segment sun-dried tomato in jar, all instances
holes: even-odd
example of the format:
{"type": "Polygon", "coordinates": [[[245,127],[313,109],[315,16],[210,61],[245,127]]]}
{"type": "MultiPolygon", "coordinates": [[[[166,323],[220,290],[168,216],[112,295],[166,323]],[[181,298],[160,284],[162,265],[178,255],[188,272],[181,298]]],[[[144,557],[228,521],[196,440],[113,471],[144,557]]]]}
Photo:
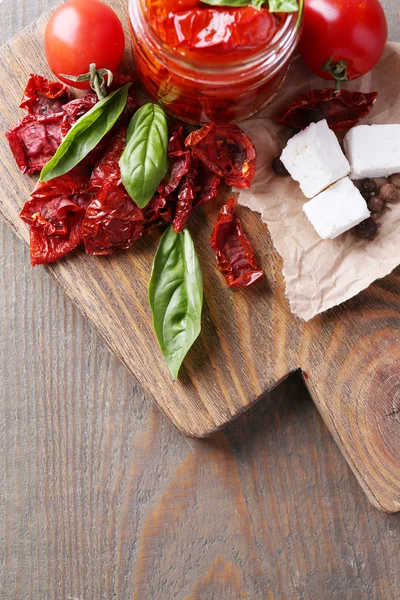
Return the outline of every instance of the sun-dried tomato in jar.
{"type": "Polygon", "coordinates": [[[140,79],[153,99],[158,102],[173,116],[192,123],[233,123],[245,119],[259,110],[274,96],[284,80],[291,56],[297,44],[301,31],[303,0],[299,2],[300,10],[294,13],[270,13],[267,8],[257,9],[251,6],[217,7],[202,3],[198,0],[128,0],[128,6],[135,63],[140,79]]]}

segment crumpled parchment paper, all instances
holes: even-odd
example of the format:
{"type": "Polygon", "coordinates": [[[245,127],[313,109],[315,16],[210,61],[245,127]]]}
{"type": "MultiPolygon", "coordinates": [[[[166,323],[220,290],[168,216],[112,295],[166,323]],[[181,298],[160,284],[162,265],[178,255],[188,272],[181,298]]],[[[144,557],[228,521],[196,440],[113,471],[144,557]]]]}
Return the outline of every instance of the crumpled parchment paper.
{"type": "MultiPolygon", "coordinates": [[[[241,123],[241,127],[249,134],[257,149],[257,171],[250,191],[240,190],[238,202],[260,213],[263,221],[267,224],[274,244],[284,262],[283,273],[286,283],[286,295],[293,313],[306,321],[318,314],[352,297],[370,285],[373,281],[390,273],[400,262],[400,204],[394,204],[377,220],[381,224],[380,233],[374,241],[357,240],[353,234],[348,232],[333,240],[321,240],[302,211],[302,206],[307,200],[300,190],[298,184],[289,177],[277,177],[271,169],[271,160],[280,153],[285,145],[287,130],[272,119],[276,115],[300,94],[312,89],[329,87],[330,83],[311,74],[297,58],[291,66],[287,79],[274,100],[257,117],[241,123]]],[[[382,58],[373,71],[362,78],[345,85],[347,90],[378,91],[379,95],[369,117],[361,123],[400,123],[400,43],[389,43],[382,58]]]]}

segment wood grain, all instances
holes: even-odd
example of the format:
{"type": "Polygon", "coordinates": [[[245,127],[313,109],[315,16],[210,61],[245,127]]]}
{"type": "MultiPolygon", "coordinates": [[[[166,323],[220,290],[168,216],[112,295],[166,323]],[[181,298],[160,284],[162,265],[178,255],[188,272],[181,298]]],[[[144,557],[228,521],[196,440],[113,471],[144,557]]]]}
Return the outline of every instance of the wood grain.
{"type": "MultiPolygon", "coordinates": [[[[400,525],[398,516],[382,515],[368,503],[299,381],[290,379],[242,418],[206,442],[187,439],[171,427],[158,411],[139,399],[131,406],[129,377],[91,332],[81,339],[93,354],[103,358],[103,368],[99,376],[92,361],[85,362],[85,352],[71,339],[63,346],[71,352],[71,359],[85,363],[68,400],[58,392],[57,381],[66,384],[65,373],[57,357],[53,357],[51,384],[38,356],[15,341],[7,353],[24,358],[24,366],[15,373],[20,390],[28,385],[20,370],[37,368],[38,405],[29,398],[15,410],[8,392],[0,429],[7,447],[7,492],[0,509],[2,522],[0,554],[0,596],[12,600],[92,600],[162,600],[328,600],[332,598],[358,600],[397,600],[400,581],[400,525]],[[95,381],[93,393],[85,384],[87,373],[95,381]],[[21,423],[23,412],[30,416],[21,423]]],[[[44,314],[38,318],[45,339],[52,330],[44,314]]],[[[64,310],[61,295],[50,303],[55,315],[64,310]]],[[[72,311],[66,311],[67,331],[79,324],[70,320],[72,311]]]]}
{"type": "MultiPolygon", "coordinates": [[[[196,215],[191,227],[203,266],[206,302],[202,335],[188,356],[179,382],[172,383],[155,341],[147,299],[147,288],[157,236],[140,241],[131,251],[108,258],[95,258],[78,253],[51,266],[51,270],[69,296],[93,323],[115,353],[178,428],[190,436],[203,437],[217,431],[256,402],[262,393],[270,390],[290,373],[301,367],[307,374],[307,383],[323,416],[359,480],[373,503],[383,510],[394,512],[400,509],[400,481],[398,469],[400,434],[397,427],[398,401],[393,395],[400,386],[399,364],[400,346],[397,336],[399,321],[397,296],[384,290],[397,288],[397,275],[393,275],[352,301],[304,326],[290,314],[285,297],[279,257],[275,253],[265,227],[250,210],[242,213],[245,230],[251,231],[257,255],[269,259],[268,275],[262,288],[233,292],[221,283],[221,277],[215,268],[208,242],[217,207],[211,206],[196,215]]],[[[46,23],[42,20],[1,50],[0,105],[3,131],[15,121],[15,109],[28,73],[35,70],[46,73],[40,32],[46,23]]],[[[27,229],[17,216],[33,182],[18,172],[3,135],[0,150],[2,186],[1,210],[18,235],[27,241],[27,229]]],[[[115,8],[124,14],[124,4],[115,4],[115,8]]]]}

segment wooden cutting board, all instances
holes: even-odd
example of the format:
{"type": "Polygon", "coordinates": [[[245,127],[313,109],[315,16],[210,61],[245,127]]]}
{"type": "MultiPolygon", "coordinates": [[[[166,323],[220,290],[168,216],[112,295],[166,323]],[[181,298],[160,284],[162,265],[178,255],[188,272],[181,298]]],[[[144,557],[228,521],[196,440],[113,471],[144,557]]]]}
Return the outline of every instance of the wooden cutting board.
{"type": "MultiPolygon", "coordinates": [[[[206,437],[236,418],[292,372],[301,369],[306,383],[321,414],[370,500],[377,508],[389,512],[400,511],[400,269],[345,304],[305,324],[291,315],[285,298],[280,259],[273,249],[268,232],[257,215],[245,209],[241,210],[242,222],[267,273],[264,285],[244,290],[232,290],[227,288],[215,265],[214,257],[209,246],[209,236],[216,219],[218,205],[197,212],[190,225],[203,270],[205,293],[202,334],[186,358],[179,382],[173,383],[159,351],[152,327],[147,291],[152,262],[159,236],[155,234],[137,243],[131,250],[112,257],[94,258],[78,252],[48,268],[79,309],[87,316],[115,353],[173,423],[188,436],[206,437]]],[[[35,181],[20,173],[9,150],[4,134],[22,114],[18,107],[29,72],[37,72],[50,76],[42,50],[42,33],[47,15],[0,49],[0,210],[17,235],[28,244],[28,228],[17,216],[35,181]]],[[[116,0],[112,4],[125,23],[125,0],[116,0]]]]}

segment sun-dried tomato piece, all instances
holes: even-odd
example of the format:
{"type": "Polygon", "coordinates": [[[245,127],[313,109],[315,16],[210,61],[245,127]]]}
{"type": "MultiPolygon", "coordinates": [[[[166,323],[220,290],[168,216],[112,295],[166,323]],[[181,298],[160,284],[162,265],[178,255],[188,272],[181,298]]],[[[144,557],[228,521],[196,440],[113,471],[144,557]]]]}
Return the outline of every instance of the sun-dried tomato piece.
{"type": "Polygon", "coordinates": [[[202,167],[196,180],[196,207],[213,199],[217,196],[220,183],[220,177],[216,174],[203,167],[202,167]]]}
{"type": "Polygon", "coordinates": [[[48,182],[39,182],[30,199],[25,203],[20,215],[21,219],[30,225],[30,242],[31,262],[33,266],[39,264],[49,263],[62,257],[83,243],[82,232],[82,224],[88,204],[93,196],[88,192],[88,179],[83,170],[75,170],[65,175],[54,179],[48,182]]]}
{"type": "Polygon", "coordinates": [[[40,219],[33,225],[29,227],[30,237],[30,248],[31,262],[32,266],[50,263],[62,258],[82,244],[81,225],[82,220],[80,214],[75,214],[69,218],[69,232],[67,236],[48,235],[41,224],[40,219]]]}
{"type": "Polygon", "coordinates": [[[36,114],[40,116],[45,116],[60,112],[63,105],[70,101],[72,96],[66,85],[58,81],[51,81],[40,75],[31,73],[29,78],[20,107],[26,109],[31,114],[36,114]]]}
{"type": "Polygon", "coordinates": [[[64,116],[62,112],[42,117],[31,114],[27,115],[22,121],[6,134],[10,146],[18,166],[23,173],[30,174],[40,171],[43,167],[53,156],[61,142],[62,136],[61,128],[64,116]]]}
{"type": "Polygon", "coordinates": [[[312,90],[305,94],[300,96],[294,100],[278,118],[281,123],[289,127],[301,130],[305,128],[312,123],[326,119],[330,128],[336,132],[348,130],[354,126],[362,119],[368,115],[374,104],[378,94],[377,92],[366,93],[358,92],[351,92],[343,89],[336,91],[332,88],[321,90],[312,90]]]}
{"type": "Polygon", "coordinates": [[[106,182],[112,182],[116,185],[121,184],[121,177],[119,165],[119,160],[126,143],[126,127],[121,127],[114,136],[108,148],[108,149],[94,168],[92,173],[90,182],[91,188],[101,188],[106,182]]]}
{"type": "Polygon", "coordinates": [[[218,220],[210,238],[211,246],[217,258],[217,263],[220,270],[224,275],[227,282],[230,287],[246,287],[254,283],[263,277],[264,271],[258,268],[252,247],[248,239],[245,235],[235,209],[235,202],[232,197],[222,208],[219,213],[218,220]]]}
{"type": "Polygon", "coordinates": [[[87,253],[95,255],[107,255],[112,254],[119,250],[128,248],[143,235],[144,216],[142,212],[125,191],[111,182],[106,182],[88,207],[82,226],[85,248],[87,253]]]}
{"type": "Polygon", "coordinates": [[[173,223],[173,229],[178,233],[182,231],[186,224],[192,212],[200,205],[211,200],[217,196],[218,190],[220,183],[220,177],[211,171],[196,159],[191,158],[192,164],[187,175],[183,179],[179,192],[175,215],[173,223]]]}
{"type": "Polygon", "coordinates": [[[241,188],[249,189],[256,169],[256,152],[253,144],[248,136],[236,125],[217,125],[211,123],[189,134],[184,144],[191,149],[193,155],[199,158],[208,168],[219,176],[225,179],[226,184],[241,188]]]}
{"type": "Polygon", "coordinates": [[[96,94],[93,92],[87,92],[84,96],[71,101],[64,105],[61,109],[64,111],[65,115],[62,126],[62,134],[64,137],[74,123],[94,106],[98,100],[96,94]]]}
{"type": "Polygon", "coordinates": [[[168,173],[158,187],[157,193],[163,196],[169,196],[178,188],[183,178],[188,172],[191,165],[191,155],[189,150],[185,148],[182,126],[178,126],[170,136],[168,145],[169,167],[168,173]]]}
{"type": "Polygon", "coordinates": [[[144,227],[146,231],[162,226],[173,221],[173,217],[176,201],[175,196],[166,196],[164,197],[156,194],[149,203],[143,210],[145,221],[144,227]]]}
{"type": "Polygon", "coordinates": [[[180,156],[170,156],[170,165],[168,173],[166,177],[158,186],[157,191],[161,196],[167,196],[173,193],[177,189],[183,178],[189,171],[191,160],[190,151],[185,151],[180,153],[180,156]]]}
{"type": "Polygon", "coordinates": [[[173,227],[174,231],[178,233],[182,231],[195,207],[196,191],[196,179],[199,173],[199,161],[195,158],[191,157],[190,162],[190,167],[187,173],[184,177],[178,193],[178,201],[176,205],[175,218],[174,216],[173,227]]]}
{"type": "Polygon", "coordinates": [[[183,128],[180,124],[173,132],[170,137],[168,145],[168,156],[171,157],[176,156],[180,156],[187,151],[185,147],[185,142],[183,134],[183,128]]]}
{"type": "Polygon", "coordinates": [[[83,163],[80,163],[70,171],[64,175],[57,177],[45,182],[38,181],[36,187],[32,193],[32,197],[39,198],[52,198],[60,196],[60,192],[66,195],[81,194],[79,193],[89,191],[89,173],[86,167],[83,163]]]}

